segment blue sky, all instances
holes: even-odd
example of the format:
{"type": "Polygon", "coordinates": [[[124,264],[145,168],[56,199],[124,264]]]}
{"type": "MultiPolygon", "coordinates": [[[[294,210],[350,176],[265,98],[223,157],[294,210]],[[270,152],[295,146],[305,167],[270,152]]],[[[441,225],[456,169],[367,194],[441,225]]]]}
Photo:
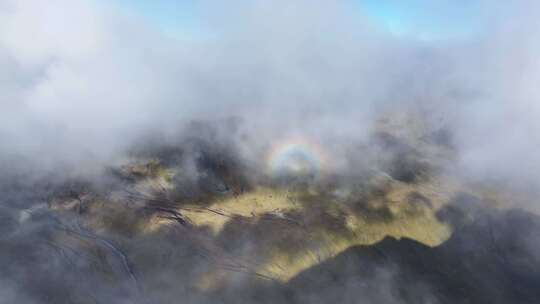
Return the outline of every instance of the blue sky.
{"type": "MultiPolygon", "coordinates": [[[[480,30],[481,18],[480,0],[355,0],[358,5],[359,18],[366,17],[376,25],[394,34],[402,36],[425,40],[461,39],[473,35],[480,30]]],[[[120,8],[129,12],[134,13],[144,18],[171,36],[182,37],[196,36],[202,34],[201,23],[198,18],[197,0],[116,0],[120,8]]]]}
{"type": "Polygon", "coordinates": [[[482,18],[481,9],[479,0],[358,0],[359,8],[375,23],[380,26],[397,35],[412,36],[422,39],[429,40],[464,38],[473,35],[481,30],[482,18]]]}
{"type": "Polygon", "coordinates": [[[116,7],[123,11],[143,18],[170,36],[184,38],[201,34],[199,25],[197,0],[115,0],[116,7]]]}

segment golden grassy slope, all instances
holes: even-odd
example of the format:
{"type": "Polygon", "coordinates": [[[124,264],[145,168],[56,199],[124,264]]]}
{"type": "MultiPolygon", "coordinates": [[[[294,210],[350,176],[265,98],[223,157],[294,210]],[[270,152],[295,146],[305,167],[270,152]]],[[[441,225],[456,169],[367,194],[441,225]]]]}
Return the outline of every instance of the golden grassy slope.
{"type": "MultiPolygon", "coordinates": [[[[450,189],[445,192],[437,191],[438,187],[433,182],[414,186],[397,182],[392,184],[389,190],[383,198],[384,202],[374,199],[368,203],[375,208],[379,205],[387,204],[392,218],[388,220],[371,220],[369,216],[352,210],[351,206],[332,201],[312,205],[299,203],[303,193],[280,189],[258,188],[251,192],[217,201],[208,207],[226,214],[241,216],[256,222],[269,215],[273,215],[275,219],[287,222],[289,214],[301,214],[293,221],[302,221],[316,210],[327,213],[329,221],[336,219],[343,220],[346,226],[345,230],[316,222],[309,223],[305,226],[293,224],[281,225],[276,222],[275,227],[267,231],[263,237],[267,237],[271,242],[264,242],[264,257],[261,263],[257,264],[256,272],[285,282],[300,272],[336,255],[354,245],[368,245],[376,243],[387,236],[397,238],[408,237],[430,246],[439,245],[450,236],[451,230],[446,224],[439,222],[434,213],[448,201],[454,191],[450,189]],[[405,198],[412,192],[418,192],[432,200],[433,207],[411,205],[405,198]],[[283,244],[289,244],[292,250],[282,250],[283,244]],[[301,246],[295,246],[294,242],[302,242],[301,246]],[[280,234],[273,238],[271,234],[280,234]]],[[[197,226],[208,226],[218,236],[233,218],[210,212],[182,212],[197,226]]],[[[246,255],[253,251],[245,250],[246,255]]],[[[209,286],[207,281],[204,285],[209,286]]]]}

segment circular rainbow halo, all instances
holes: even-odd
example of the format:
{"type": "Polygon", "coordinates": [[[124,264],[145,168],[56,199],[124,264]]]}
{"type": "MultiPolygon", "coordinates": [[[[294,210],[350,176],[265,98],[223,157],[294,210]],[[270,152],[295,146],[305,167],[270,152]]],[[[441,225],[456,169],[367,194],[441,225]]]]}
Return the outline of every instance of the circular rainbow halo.
{"type": "Polygon", "coordinates": [[[319,145],[304,138],[292,138],[287,140],[279,142],[271,147],[266,160],[268,170],[273,177],[317,177],[325,170],[326,162],[326,158],[325,154],[319,145]]]}

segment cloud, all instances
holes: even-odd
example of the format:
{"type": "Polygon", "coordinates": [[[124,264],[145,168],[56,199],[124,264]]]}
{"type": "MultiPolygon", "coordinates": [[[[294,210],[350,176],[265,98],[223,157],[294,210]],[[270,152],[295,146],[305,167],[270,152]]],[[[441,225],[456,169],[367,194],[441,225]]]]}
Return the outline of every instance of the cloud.
{"type": "MultiPolygon", "coordinates": [[[[55,178],[99,172],[134,152],[172,151],[171,164],[179,158],[180,173],[171,180],[188,199],[230,190],[224,172],[239,180],[239,189],[261,181],[268,150],[273,144],[297,138],[315,143],[331,161],[336,185],[333,193],[316,193],[300,202],[312,207],[300,212],[262,214],[285,219],[307,218],[315,225],[328,226],[338,232],[348,229],[347,217],[327,202],[326,195],[357,205],[358,212],[386,218],[393,213],[385,206],[362,205],[364,199],[385,195],[388,176],[377,186],[361,180],[364,171],[376,166],[407,187],[416,181],[416,170],[428,175],[436,159],[425,164],[420,156],[433,152],[425,142],[437,137],[454,155],[437,165],[467,180],[502,180],[539,189],[540,167],[540,135],[538,5],[532,1],[515,2],[491,1],[481,2],[484,30],[461,40],[424,41],[388,32],[358,11],[353,1],[296,0],[292,1],[200,1],[200,21],[212,35],[174,40],[144,19],[125,15],[108,3],[86,0],[76,1],[0,0],[0,188],[3,194],[0,203],[4,234],[0,240],[9,250],[1,253],[5,260],[21,259],[5,270],[8,276],[38,289],[25,293],[1,282],[0,294],[8,299],[44,296],[55,292],[60,300],[106,285],[93,259],[79,253],[97,252],[105,262],[112,261],[107,269],[122,288],[110,284],[104,293],[96,292],[98,299],[128,299],[134,283],[127,283],[124,253],[110,248],[117,246],[149,277],[140,276],[143,286],[156,286],[149,294],[168,303],[182,296],[195,303],[207,296],[177,286],[179,280],[195,280],[208,266],[195,251],[202,241],[161,231],[136,239],[123,235],[148,218],[118,201],[110,191],[127,186],[110,176],[92,184],[57,183],[55,178]],[[90,207],[93,219],[105,222],[99,236],[83,233],[79,224],[84,215],[45,208],[53,196],[67,204],[83,206],[81,195],[85,187],[98,189],[90,207]],[[90,275],[88,282],[79,282],[81,272],[90,275]],[[175,282],[162,294],[163,281],[175,282]],[[18,277],[22,273],[39,273],[34,278],[18,277]],[[58,249],[49,241],[58,241],[67,247],[58,249]],[[368,190],[356,186],[358,180],[368,190]],[[23,222],[18,215],[26,211],[23,222]]],[[[249,230],[242,218],[231,218],[231,227],[247,233],[230,236],[238,239],[238,251],[255,252],[253,238],[265,243],[258,230],[249,230]]],[[[381,270],[381,299],[390,301],[387,290],[393,290],[393,272],[381,270]]],[[[231,290],[245,291],[250,296],[265,287],[243,285],[248,279],[235,279],[231,290]]],[[[252,228],[276,227],[270,221],[257,221],[252,228]]],[[[417,193],[425,202],[418,210],[433,207],[430,200],[417,193]]],[[[275,236],[285,236],[293,230],[286,227],[275,236]]],[[[210,236],[204,227],[199,231],[204,238],[210,236]]],[[[355,301],[355,289],[345,295],[355,301]]]]}
{"type": "Polygon", "coordinates": [[[82,168],[96,168],[118,157],[137,140],[148,134],[163,133],[170,137],[178,136],[177,130],[190,121],[200,119],[213,121],[232,116],[242,118],[245,133],[251,133],[252,142],[241,142],[248,158],[260,152],[259,148],[282,137],[301,135],[314,138],[339,155],[347,144],[364,140],[381,113],[419,107],[426,109],[423,119],[436,122],[440,117],[455,135],[458,151],[464,168],[482,176],[489,172],[504,175],[535,177],[540,161],[534,152],[540,141],[534,134],[538,131],[537,81],[538,69],[535,16],[530,8],[536,4],[485,3],[482,7],[486,30],[465,41],[421,41],[393,35],[364,17],[352,2],[264,1],[200,2],[201,18],[214,34],[200,39],[174,40],[157,31],[143,19],[124,15],[105,3],[90,1],[4,1],[0,4],[0,60],[4,68],[0,73],[1,98],[0,159],[5,167],[23,159],[34,166],[53,170],[60,165],[82,168]]]}

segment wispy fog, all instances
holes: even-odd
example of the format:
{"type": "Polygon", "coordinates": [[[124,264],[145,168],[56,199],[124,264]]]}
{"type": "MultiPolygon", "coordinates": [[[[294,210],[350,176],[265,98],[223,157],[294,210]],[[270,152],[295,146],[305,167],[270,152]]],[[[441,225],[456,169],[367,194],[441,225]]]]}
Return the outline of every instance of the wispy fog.
{"type": "MultiPolygon", "coordinates": [[[[523,261],[538,261],[538,218],[523,211],[505,212],[479,207],[489,190],[504,185],[528,195],[540,189],[540,1],[477,1],[477,22],[469,35],[433,39],[391,31],[377,22],[357,1],[287,0],[197,1],[196,29],[177,29],[193,33],[175,36],[145,18],[102,0],[0,0],[0,303],[41,303],[42,298],[51,303],[197,303],[251,303],[257,298],[262,303],[323,303],[334,302],[355,303],[359,297],[369,303],[438,303],[438,293],[478,303],[487,298],[462,297],[461,290],[477,290],[523,303],[535,295],[539,274],[522,265],[523,261]],[[303,189],[291,206],[288,188],[268,182],[272,167],[289,166],[297,172],[325,171],[327,178],[303,189]],[[282,281],[250,271],[271,260],[270,253],[285,249],[292,275],[282,281]],[[225,213],[213,205],[237,200],[250,206],[253,197],[286,205],[242,213],[225,213]],[[237,273],[220,286],[193,291],[189,286],[211,282],[206,273],[220,262],[237,273]],[[301,161],[283,165],[273,152],[284,141],[300,147],[301,161]],[[321,258],[320,252],[331,238],[353,244],[321,258]],[[223,227],[190,222],[206,211],[218,216],[223,227]],[[391,231],[372,242],[357,243],[363,224],[372,238],[383,229],[391,231]],[[295,258],[307,247],[315,264],[297,266],[295,258]],[[442,276],[455,270],[468,275],[462,280],[442,276]],[[439,272],[424,274],[424,262],[431,267],[442,265],[439,272]],[[421,262],[394,252],[414,252],[421,262]],[[470,252],[489,252],[485,262],[470,252]],[[523,281],[522,290],[505,281],[523,281]],[[403,204],[413,209],[394,215],[403,204]],[[174,223],[155,228],[166,218],[174,223]],[[409,239],[409,232],[421,235],[418,240],[409,239]],[[304,233],[322,234],[319,240],[304,233]],[[516,250],[502,252],[498,245],[516,250]]],[[[433,1],[429,9],[444,10],[463,1],[433,1]]]]}
{"type": "Polygon", "coordinates": [[[448,125],[456,135],[459,151],[465,167],[481,173],[510,174],[520,177],[536,174],[540,161],[537,156],[538,138],[538,99],[537,21],[534,2],[510,3],[485,3],[483,12],[484,30],[469,39],[424,41],[390,34],[366,17],[358,6],[346,1],[331,3],[302,1],[201,3],[201,19],[210,35],[184,40],[169,39],[135,16],[124,16],[103,2],[58,0],[45,3],[33,1],[2,1],[0,47],[2,100],[1,139],[2,163],[18,158],[33,166],[52,168],[60,164],[80,167],[109,161],[140,137],[153,132],[173,134],[184,124],[195,119],[213,120],[230,116],[241,117],[245,128],[255,133],[262,143],[293,132],[314,137],[319,141],[343,140],[342,144],[361,138],[382,111],[421,106],[432,120],[448,125]]]}

